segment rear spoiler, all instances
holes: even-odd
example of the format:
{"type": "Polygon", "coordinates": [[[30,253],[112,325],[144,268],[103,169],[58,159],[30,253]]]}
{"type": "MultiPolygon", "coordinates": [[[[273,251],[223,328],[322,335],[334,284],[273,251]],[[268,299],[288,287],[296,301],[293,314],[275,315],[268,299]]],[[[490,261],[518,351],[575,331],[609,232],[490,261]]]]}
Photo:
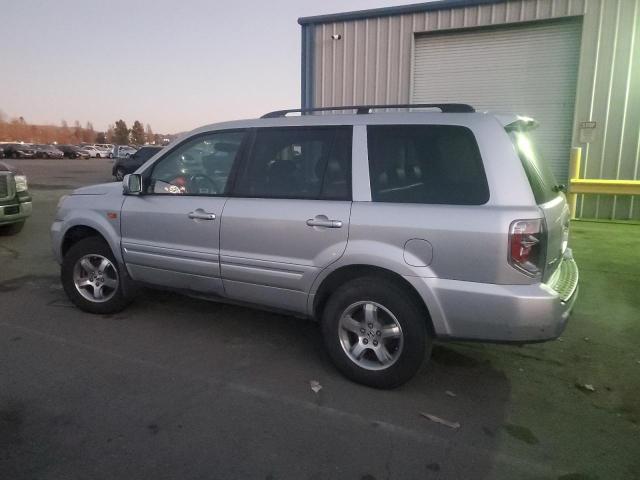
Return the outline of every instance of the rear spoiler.
{"type": "Polygon", "coordinates": [[[505,130],[509,132],[514,131],[527,131],[532,130],[538,128],[539,124],[537,121],[532,118],[528,117],[517,117],[517,120],[505,125],[505,130]]]}

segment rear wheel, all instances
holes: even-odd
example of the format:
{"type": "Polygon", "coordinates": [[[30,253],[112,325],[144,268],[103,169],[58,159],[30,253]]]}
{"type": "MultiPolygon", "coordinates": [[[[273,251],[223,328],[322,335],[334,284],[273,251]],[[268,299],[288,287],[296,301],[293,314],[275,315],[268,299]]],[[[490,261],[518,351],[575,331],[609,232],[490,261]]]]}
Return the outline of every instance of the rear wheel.
{"type": "Polygon", "coordinates": [[[61,270],[61,279],[63,287],[70,300],[82,310],[92,313],[105,314],[118,312],[124,308],[130,303],[130,299],[125,295],[123,285],[123,275],[119,268],[108,244],[102,239],[98,237],[90,237],[82,240],[72,246],[64,257],[61,270]]]}
{"type": "Polygon", "coordinates": [[[431,348],[431,339],[427,333],[425,313],[423,308],[397,284],[374,277],[363,277],[346,283],[330,297],[323,312],[322,325],[325,344],[332,361],[344,375],[356,382],[378,388],[395,388],[413,377],[420,367],[431,348]]]}
{"type": "Polygon", "coordinates": [[[116,174],[115,176],[118,181],[122,181],[124,178],[124,177],[126,174],[125,170],[121,167],[118,167],[116,170],[116,174]]]}

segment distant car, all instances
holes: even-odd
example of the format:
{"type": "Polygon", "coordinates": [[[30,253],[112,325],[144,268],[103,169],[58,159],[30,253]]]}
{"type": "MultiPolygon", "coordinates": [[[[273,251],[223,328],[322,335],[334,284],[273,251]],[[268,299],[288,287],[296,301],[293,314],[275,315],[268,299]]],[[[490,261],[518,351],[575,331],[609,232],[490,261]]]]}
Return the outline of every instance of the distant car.
{"type": "Polygon", "coordinates": [[[60,159],[64,157],[64,153],[53,145],[39,144],[35,144],[31,147],[35,150],[35,156],[41,158],[47,158],[60,159]]]}
{"type": "Polygon", "coordinates": [[[145,146],[140,149],[126,158],[117,158],[112,169],[112,174],[117,181],[122,181],[126,174],[132,173],[145,163],[150,158],[157,153],[162,150],[163,147],[155,146],[145,146]]]}
{"type": "Polygon", "coordinates": [[[0,158],[4,158],[4,150],[0,145],[0,158]]]}
{"type": "Polygon", "coordinates": [[[0,162],[0,234],[15,234],[21,231],[27,217],[31,216],[32,208],[31,197],[28,191],[27,182],[27,178],[18,169],[4,162],[0,162]]]}
{"type": "Polygon", "coordinates": [[[113,149],[100,146],[96,146],[96,147],[101,153],[101,157],[106,158],[111,158],[112,156],[113,149]]]}
{"type": "Polygon", "coordinates": [[[126,145],[118,145],[114,147],[113,158],[128,158],[129,156],[137,151],[138,150],[134,148],[126,145]]]}
{"type": "Polygon", "coordinates": [[[73,159],[82,158],[86,159],[90,156],[88,152],[84,151],[78,147],[73,145],[59,145],[57,148],[63,152],[65,158],[69,158],[73,159]]]}
{"type": "Polygon", "coordinates": [[[90,157],[95,158],[107,158],[109,154],[105,152],[105,150],[100,149],[95,146],[90,145],[86,145],[82,147],[81,148],[81,149],[89,153],[90,157]]]}
{"type": "Polygon", "coordinates": [[[5,157],[17,159],[18,158],[32,158],[35,156],[35,152],[30,145],[15,143],[10,143],[6,144],[3,144],[2,147],[3,148],[5,157]]]}
{"type": "Polygon", "coordinates": [[[113,158],[114,146],[113,144],[95,144],[94,146],[99,149],[105,151],[107,156],[110,158],[113,158]]]}

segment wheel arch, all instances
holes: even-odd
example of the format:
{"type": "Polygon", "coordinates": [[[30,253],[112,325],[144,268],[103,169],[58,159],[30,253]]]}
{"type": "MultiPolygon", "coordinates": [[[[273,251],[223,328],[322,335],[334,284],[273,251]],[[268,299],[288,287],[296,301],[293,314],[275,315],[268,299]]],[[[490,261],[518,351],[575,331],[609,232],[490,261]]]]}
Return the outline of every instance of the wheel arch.
{"type": "Polygon", "coordinates": [[[94,236],[103,239],[110,248],[117,262],[122,265],[123,261],[120,249],[118,236],[113,225],[102,219],[96,221],[90,218],[78,219],[73,225],[69,225],[64,232],[60,246],[60,258],[64,258],[65,255],[72,246],[82,239],[94,236]]]}
{"type": "Polygon", "coordinates": [[[429,307],[414,286],[399,274],[386,268],[364,264],[351,264],[337,268],[322,279],[310,303],[311,315],[314,319],[319,319],[328,299],[333,291],[348,282],[354,279],[366,276],[370,277],[373,276],[400,286],[404,290],[412,297],[418,306],[424,310],[426,324],[430,335],[435,336],[435,329],[433,323],[432,316],[429,307]]]}
{"type": "Polygon", "coordinates": [[[83,239],[91,237],[97,237],[107,241],[100,232],[94,228],[86,225],[76,225],[69,228],[64,234],[61,247],[61,249],[63,258],[71,247],[83,239]]]}

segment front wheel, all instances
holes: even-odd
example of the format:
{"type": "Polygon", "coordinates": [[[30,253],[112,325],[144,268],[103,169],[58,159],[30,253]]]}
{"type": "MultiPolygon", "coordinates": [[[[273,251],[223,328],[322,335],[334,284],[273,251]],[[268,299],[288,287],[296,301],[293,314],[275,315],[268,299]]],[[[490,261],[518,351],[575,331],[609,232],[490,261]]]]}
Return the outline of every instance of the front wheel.
{"type": "Polygon", "coordinates": [[[426,311],[397,284],[374,277],[364,277],[347,282],[329,298],[322,316],[322,327],[325,344],[332,361],[343,374],[354,381],[377,388],[394,388],[406,382],[414,376],[431,350],[431,341],[426,328],[426,311]]]}
{"type": "Polygon", "coordinates": [[[125,295],[123,285],[123,274],[120,270],[108,244],[103,239],[96,237],[90,237],[82,240],[72,246],[64,257],[61,270],[61,280],[64,290],[71,301],[80,309],[91,313],[106,314],[119,312],[130,303],[130,299],[125,295]]]}

